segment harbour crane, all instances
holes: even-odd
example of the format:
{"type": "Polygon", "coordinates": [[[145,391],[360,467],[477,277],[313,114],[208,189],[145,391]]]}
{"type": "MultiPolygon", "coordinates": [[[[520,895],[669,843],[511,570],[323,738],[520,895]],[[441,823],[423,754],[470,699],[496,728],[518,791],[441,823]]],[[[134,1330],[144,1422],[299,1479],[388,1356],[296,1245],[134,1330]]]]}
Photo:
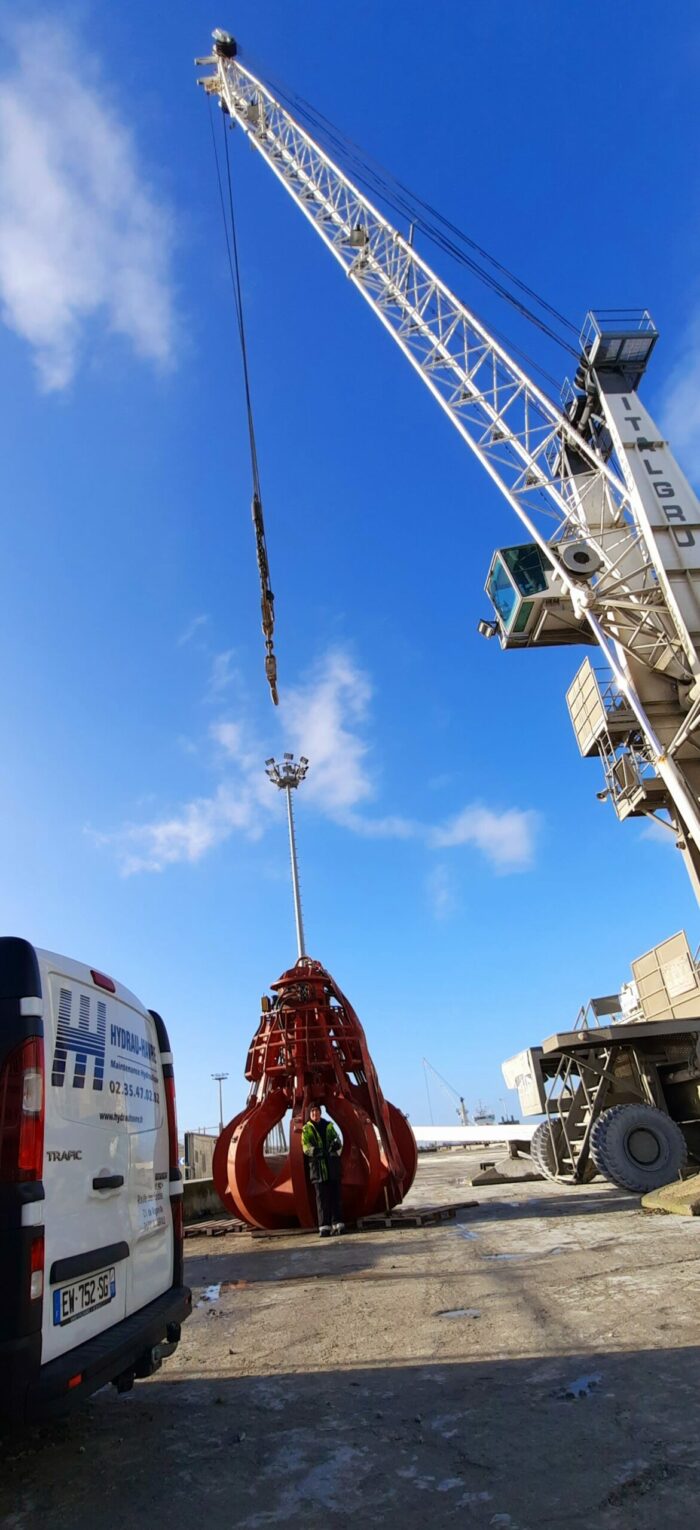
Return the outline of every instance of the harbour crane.
{"type": "Polygon", "coordinates": [[[497,636],[503,649],[588,643],[605,662],[604,678],[587,656],[566,695],[580,752],[603,762],[606,797],[619,817],[658,816],[672,828],[700,901],[700,502],[637,393],[658,335],[648,310],[589,314],[581,334],[577,371],[557,405],[548,397],[477,317],[430,268],[407,237],[392,225],[267,85],[242,62],[235,38],[215,31],[211,55],[196,62],[213,70],[198,81],[246,136],[303,213],[507,500],[524,529],[521,543],[495,551],[485,584],[494,615],[478,624],[483,637],[497,636]]]}
{"type": "Polygon", "coordinates": [[[432,1074],[450,1098],[455,1109],[461,1125],[467,1127],[470,1123],[469,1114],[464,1099],[443,1077],[426,1058],[422,1059],[429,1105],[430,1103],[430,1095],[428,1079],[428,1071],[432,1074]]]}

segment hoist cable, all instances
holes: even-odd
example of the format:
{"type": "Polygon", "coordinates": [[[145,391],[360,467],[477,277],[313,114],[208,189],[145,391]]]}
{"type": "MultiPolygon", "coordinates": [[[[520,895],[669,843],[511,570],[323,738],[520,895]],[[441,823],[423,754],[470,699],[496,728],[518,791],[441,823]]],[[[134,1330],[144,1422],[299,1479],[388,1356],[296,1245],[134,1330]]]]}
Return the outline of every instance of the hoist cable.
{"type": "Polygon", "coordinates": [[[294,113],[303,120],[318,138],[349,166],[359,183],[379,197],[394,212],[404,216],[431,241],[468,269],[497,296],[508,303],[550,339],[578,360],[580,351],[503,284],[509,282],[546,312],[552,320],[573,335],[578,336],[577,326],[494,256],[428,202],[419,197],[377,162],[366,156],[356,143],[344,135],[325,116],[302,97],[286,88],[281,82],[270,79],[271,87],[294,113]],[[490,264],[505,281],[500,280],[476,260],[477,255],[490,264]]]}
{"type": "Polygon", "coordinates": [[[260,495],[259,469],[252,406],[247,346],[244,321],[237,236],[234,208],[230,159],[226,116],[223,112],[221,116],[225,156],[228,196],[229,224],[231,233],[232,265],[234,284],[234,296],[239,332],[250,447],[254,494],[260,495]]]}
{"type": "Polygon", "coordinates": [[[358,144],[336,128],[326,116],[298,95],[297,100],[301,108],[317,119],[335,139],[340,148],[349,149],[359,156],[359,164],[363,163],[379,184],[383,183],[387,187],[393,186],[416,207],[420,207],[441,224],[453,235],[473,250],[540,306],[562,325],[578,336],[577,326],[492,254],[425,200],[412,191],[372,156],[366,155],[358,144]]]}
{"type": "MultiPolygon", "coordinates": [[[[465,264],[507,301],[513,302],[533,322],[542,323],[534,314],[470,257],[463,254],[453,242],[458,240],[491,265],[502,276],[535,302],[562,326],[577,335],[577,327],[526,283],[455,224],[370,157],[365,156],[353,140],[347,139],[320,113],[299,97],[293,97],[292,102],[299,114],[305,116],[318,130],[322,129],[341,155],[352,161],[359,176],[376,190],[391,207],[404,213],[415,226],[465,264]]],[[[561,339],[548,330],[553,339],[561,339]]]]}
{"type": "MultiPolygon", "coordinates": [[[[526,350],[492,324],[487,325],[480,319],[481,323],[514,354],[532,370],[537,373],[553,390],[555,397],[560,393],[561,380],[554,376],[526,350]]],[[[415,226],[415,209],[406,203],[400,206],[396,203],[392,203],[384,191],[365,176],[365,166],[357,156],[353,155],[353,170],[358,181],[364,180],[367,188],[377,194],[393,212],[406,215],[415,226]]],[[[466,257],[451,243],[438,233],[429,236],[433,242],[443,248],[462,264],[467,265],[500,296],[510,297],[499,283],[494,283],[488,273],[483,273],[475,262],[466,257]]],[[[578,353],[546,326],[545,333],[566,349],[578,360],[578,353]]],[[[282,99],[288,99],[291,106],[295,105],[295,98],[276,81],[270,82],[282,99]]],[[[313,109],[309,108],[308,118],[311,126],[315,126],[313,109]]],[[[299,116],[307,115],[300,106],[299,116]]],[[[342,147],[340,135],[337,139],[338,146],[342,147]]],[[[538,327],[542,327],[540,320],[536,320],[538,327]]],[[[562,319],[563,323],[569,324],[569,321],[562,319]]],[[[423,230],[423,222],[419,225],[423,230]]]]}
{"type": "Polygon", "coordinates": [[[252,475],[252,515],[256,545],[256,553],[261,589],[261,618],[266,650],[265,671],[273,702],[278,705],[277,668],[273,645],[274,623],[274,596],[270,586],[270,577],[264,525],[258,457],[252,403],[240,271],[226,116],[222,111],[228,203],[228,217],[210,102],[209,100],[209,118],[224,232],[241,353],[252,475]]]}

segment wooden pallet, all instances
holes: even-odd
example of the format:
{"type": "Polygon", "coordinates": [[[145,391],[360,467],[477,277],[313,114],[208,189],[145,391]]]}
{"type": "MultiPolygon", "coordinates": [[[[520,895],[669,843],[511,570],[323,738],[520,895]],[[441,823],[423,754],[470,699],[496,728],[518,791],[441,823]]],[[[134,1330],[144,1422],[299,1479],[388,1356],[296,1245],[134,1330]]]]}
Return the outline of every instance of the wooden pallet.
{"type": "MultiPolygon", "coordinates": [[[[457,1202],[408,1208],[401,1207],[362,1218],[355,1223],[347,1223],[347,1232],[381,1230],[387,1228],[414,1228],[432,1225],[454,1219],[459,1212],[478,1207],[481,1202],[472,1199],[457,1202]]],[[[254,1239],[275,1239],[317,1236],[317,1227],[307,1228],[264,1229],[250,1228],[238,1220],[228,1220],[197,1223],[185,1227],[185,1237],[202,1236],[216,1237],[235,1232],[239,1233],[246,1232],[254,1239]]]]}
{"type": "Polygon", "coordinates": [[[386,1228],[413,1228],[434,1225],[444,1221],[454,1219],[459,1211],[476,1207],[480,1204],[474,1199],[459,1202],[410,1208],[398,1208],[359,1219],[357,1227],[362,1230],[368,1230],[386,1228]]]}
{"type": "Polygon", "coordinates": [[[237,1219],[227,1218],[229,1219],[205,1221],[184,1225],[184,1237],[189,1238],[205,1236],[210,1237],[219,1237],[235,1233],[246,1233],[251,1231],[246,1224],[237,1219]]]}
{"type": "Polygon", "coordinates": [[[256,1228],[250,1229],[252,1239],[263,1239],[267,1240],[274,1239],[307,1237],[309,1236],[318,1237],[318,1230],[316,1226],[310,1228],[297,1226],[292,1228],[270,1229],[260,1229],[256,1228]]]}

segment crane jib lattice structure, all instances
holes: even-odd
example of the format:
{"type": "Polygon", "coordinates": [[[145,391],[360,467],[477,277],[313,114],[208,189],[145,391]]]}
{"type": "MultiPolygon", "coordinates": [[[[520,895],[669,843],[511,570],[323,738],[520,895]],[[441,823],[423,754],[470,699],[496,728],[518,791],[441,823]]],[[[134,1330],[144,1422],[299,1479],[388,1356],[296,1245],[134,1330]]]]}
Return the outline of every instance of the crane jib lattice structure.
{"type": "Polygon", "coordinates": [[[581,752],[602,759],[608,795],[620,817],[668,813],[700,899],[700,503],[636,392],[658,335],[647,312],[590,316],[582,334],[578,371],[560,409],[532,380],[474,314],[441,281],[406,238],[382,214],[257,76],[241,62],[235,40],[217,31],[212,56],[197,63],[215,67],[200,83],[214,95],[275,174],[409,361],[518,516],[529,542],[496,553],[486,585],[496,619],[478,624],[485,636],[498,635],[504,648],[581,643],[597,644],[610,674],[602,681],[587,659],[567,696],[581,752]]]}

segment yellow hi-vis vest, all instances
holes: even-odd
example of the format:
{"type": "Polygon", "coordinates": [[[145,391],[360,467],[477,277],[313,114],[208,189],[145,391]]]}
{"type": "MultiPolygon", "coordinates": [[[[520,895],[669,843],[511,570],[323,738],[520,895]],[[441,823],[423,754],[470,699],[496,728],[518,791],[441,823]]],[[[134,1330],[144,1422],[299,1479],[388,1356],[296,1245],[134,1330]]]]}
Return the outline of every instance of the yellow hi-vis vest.
{"type": "Polygon", "coordinates": [[[301,1139],[303,1152],[310,1160],[310,1173],[312,1180],[319,1179],[326,1182],[329,1178],[328,1163],[328,1156],[329,1152],[338,1153],[341,1148],[341,1140],[332,1122],[325,1122],[325,1144],[322,1135],[317,1129],[313,1122],[309,1121],[303,1127],[301,1139]]]}

